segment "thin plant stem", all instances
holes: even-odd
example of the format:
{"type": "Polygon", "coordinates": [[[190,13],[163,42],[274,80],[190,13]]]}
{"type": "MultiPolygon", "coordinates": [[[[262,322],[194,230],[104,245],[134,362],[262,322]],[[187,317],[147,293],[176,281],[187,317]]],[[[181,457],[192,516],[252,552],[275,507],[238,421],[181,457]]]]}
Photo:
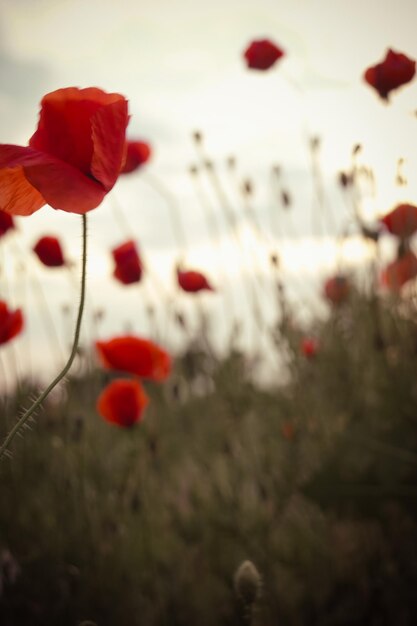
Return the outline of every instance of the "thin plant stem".
{"type": "Polygon", "coordinates": [[[175,197],[155,175],[151,175],[149,172],[145,172],[142,176],[142,180],[164,199],[169,209],[173,233],[177,241],[180,251],[180,255],[181,259],[185,255],[187,248],[187,241],[186,232],[181,217],[180,207],[175,197]]]}
{"type": "Polygon", "coordinates": [[[59,382],[63,379],[70,369],[77,353],[78,346],[85,300],[86,286],[87,243],[87,219],[86,214],[82,214],[82,260],[81,289],[80,300],[76,324],[72,349],[70,355],[66,364],[61,371],[55,378],[24,413],[9,432],[0,448],[0,459],[7,453],[8,447],[14,438],[22,429],[37,409],[59,382]]]}

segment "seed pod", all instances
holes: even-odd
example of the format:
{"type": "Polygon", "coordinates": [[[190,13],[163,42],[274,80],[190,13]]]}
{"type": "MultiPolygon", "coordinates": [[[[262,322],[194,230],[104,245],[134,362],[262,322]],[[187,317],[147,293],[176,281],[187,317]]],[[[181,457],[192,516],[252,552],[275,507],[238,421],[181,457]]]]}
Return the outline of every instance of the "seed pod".
{"type": "Polygon", "coordinates": [[[261,586],[261,577],[255,565],[251,561],[247,560],[240,565],[235,574],[234,579],[234,585],[236,593],[241,600],[248,606],[254,605],[259,595],[261,586]]]}

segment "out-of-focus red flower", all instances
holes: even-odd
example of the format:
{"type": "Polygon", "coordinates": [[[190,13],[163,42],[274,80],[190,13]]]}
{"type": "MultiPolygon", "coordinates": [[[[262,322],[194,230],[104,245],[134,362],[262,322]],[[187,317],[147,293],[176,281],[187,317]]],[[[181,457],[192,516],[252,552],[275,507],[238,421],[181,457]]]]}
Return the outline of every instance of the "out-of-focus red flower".
{"type": "Polygon", "coordinates": [[[319,348],[318,340],[311,338],[306,337],[301,340],[300,345],[300,349],[302,354],[307,358],[314,358],[318,352],[319,348]]]}
{"type": "Polygon", "coordinates": [[[339,305],[346,301],[349,295],[350,291],[350,285],[348,279],[344,276],[338,275],[328,279],[324,285],[324,295],[331,303],[335,305],[339,305]]]}
{"type": "Polygon", "coordinates": [[[143,378],[148,378],[155,381],[163,381],[169,376],[171,369],[171,359],[169,354],[155,343],[149,340],[129,335],[114,338],[107,341],[96,341],[96,347],[102,364],[107,368],[130,373],[143,378]]]}
{"type": "Polygon", "coordinates": [[[266,70],[273,66],[275,62],[286,54],[283,50],[268,39],[264,39],[262,40],[256,40],[250,43],[244,53],[244,55],[248,68],[259,70],[266,70]]]}
{"type": "Polygon", "coordinates": [[[281,424],[281,433],[284,438],[288,441],[293,441],[296,433],[295,428],[293,423],[289,421],[287,421],[281,424]]]}
{"type": "Polygon", "coordinates": [[[115,278],[124,284],[131,284],[140,281],[142,274],[142,265],[135,242],[130,240],[112,250],[112,255],[116,265],[114,272],[115,278]]]}
{"type": "Polygon", "coordinates": [[[0,144],[0,209],[14,215],[30,215],[46,204],[54,208],[74,213],[83,214],[99,205],[114,185],[124,162],[126,145],[125,137],[128,120],[127,100],[118,93],[107,93],[95,87],[84,89],[71,87],[48,93],[42,100],[38,128],[30,140],[28,147],[0,144]]]}
{"type": "Polygon", "coordinates": [[[417,207],[411,204],[404,203],[399,205],[389,213],[382,218],[381,221],[391,233],[399,237],[404,238],[410,237],[417,229],[417,207]]]}
{"type": "Polygon", "coordinates": [[[142,385],[137,380],[121,379],[115,379],[102,391],[97,400],[97,412],[107,421],[118,426],[127,428],[142,420],[143,416],[143,412],[149,401],[148,397],[143,389],[142,385]]]}
{"type": "Polygon", "coordinates": [[[16,309],[15,311],[11,311],[8,307],[6,302],[0,299],[0,345],[6,343],[12,339],[22,331],[24,323],[21,309],[16,309]]]}
{"type": "Polygon", "coordinates": [[[364,80],[376,90],[380,97],[387,100],[390,92],[395,89],[411,81],[415,74],[416,68],[416,62],[408,57],[404,54],[396,52],[388,48],[385,59],[381,62],[367,69],[364,74],[364,80]]]}
{"type": "Polygon", "coordinates": [[[43,264],[48,267],[61,267],[65,265],[65,261],[61,245],[58,239],[52,236],[43,236],[39,240],[33,248],[33,250],[43,264]]]}
{"type": "Polygon", "coordinates": [[[8,231],[14,229],[15,227],[14,221],[12,216],[5,212],[0,210],[0,237],[4,236],[8,231]]]}
{"type": "Polygon", "coordinates": [[[413,279],[417,276],[417,258],[413,252],[409,251],[388,265],[382,273],[381,280],[382,284],[393,292],[399,292],[404,285],[409,281],[413,279]]]}
{"type": "Polygon", "coordinates": [[[121,171],[124,174],[133,172],[138,169],[143,165],[150,159],[152,152],[150,145],[148,143],[141,141],[128,141],[127,144],[126,160],[124,165],[121,171]]]}
{"type": "Polygon", "coordinates": [[[182,271],[177,268],[177,278],[179,286],[186,292],[195,293],[205,290],[214,291],[214,289],[203,274],[197,271],[182,271]]]}

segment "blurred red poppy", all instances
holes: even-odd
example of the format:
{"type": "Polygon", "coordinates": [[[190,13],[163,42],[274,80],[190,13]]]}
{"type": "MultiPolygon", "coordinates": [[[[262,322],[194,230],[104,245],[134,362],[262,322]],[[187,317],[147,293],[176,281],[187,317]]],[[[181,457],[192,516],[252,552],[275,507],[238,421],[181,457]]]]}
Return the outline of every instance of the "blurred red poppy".
{"type": "Polygon", "coordinates": [[[348,279],[344,276],[338,275],[327,280],[324,285],[324,295],[331,303],[335,305],[339,305],[346,301],[349,295],[350,291],[350,287],[348,279]]]}
{"type": "Polygon", "coordinates": [[[30,215],[46,204],[54,208],[74,213],[83,214],[99,205],[105,196],[114,186],[124,162],[126,146],[125,134],[128,121],[127,100],[117,93],[107,93],[95,87],[84,89],[71,87],[48,93],[42,100],[38,128],[30,140],[28,147],[0,144],[0,209],[14,215],[30,215]]]}
{"type": "Polygon", "coordinates": [[[121,171],[124,174],[133,172],[138,169],[147,162],[150,158],[152,152],[149,144],[145,142],[141,141],[128,141],[127,144],[126,160],[124,165],[121,171]]]}
{"type": "Polygon", "coordinates": [[[266,70],[273,66],[275,62],[286,54],[283,50],[268,39],[264,39],[262,40],[256,40],[250,43],[244,53],[244,55],[248,68],[259,70],[266,70]]]}
{"type": "Polygon", "coordinates": [[[417,229],[417,207],[411,204],[400,204],[389,213],[382,218],[381,221],[387,228],[389,232],[399,237],[404,238],[410,237],[417,229]]]}
{"type": "Polygon", "coordinates": [[[288,441],[293,441],[296,433],[295,428],[292,422],[288,421],[287,421],[281,424],[281,433],[284,439],[288,441]]]}
{"type": "Polygon", "coordinates": [[[112,253],[116,266],[113,274],[115,278],[124,284],[131,284],[140,281],[142,274],[142,264],[134,241],[130,240],[113,249],[112,253]]]}
{"type": "Polygon", "coordinates": [[[313,338],[306,337],[301,340],[300,344],[300,348],[301,352],[305,357],[310,358],[315,357],[318,351],[319,347],[317,340],[313,338]]]}
{"type": "Polygon", "coordinates": [[[129,335],[114,338],[108,341],[96,341],[96,347],[101,361],[105,368],[127,372],[144,378],[148,378],[155,381],[163,381],[169,376],[171,369],[171,359],[169,354],[156,344],[149,340],[129,335]]]}
{"type": "Polygon", "coordinates": [[[15,227],[14,221],[12,216],[5,212],[0,210],[0,238],[4,235],[10,230],[14,229],[15,227]]]}
{"type": "Polygon", "coordinates": [[[398,293],[405,284],[417,276],[417,258],[413,252],[409,251],[388,265],[382,273],[381,280],[382,284],[392,291],[398,293]]]}
{"type": "Polygon", "coordinates": [[[11,311],[4,300],[0,300],[0,345],[6,343],[12,339],[22,331],[24,323],[21,309],[16,309],[15,311],[11,311]]]}
{"type": "Polygon", "coordinates": [[[52,236],[41,237],[34,247],[33,250],[43,264],[48,267],[60,267],[65,265],[64,257],[61,245],[58,239],[52,236]]]}
{"type": "Polygon", "coordinates": [[[201,273],[197,271],[182,271],[177,268],[177,278],[179,286],[186,292],[195,293],[205,290],[214,291],[214,288],[210,284],[205,276],[201,273]]]}
{"type": "Polygon", "coordinates": [[[385,59],[381,62],[367,69],[364,74],[364,80],[376,90],[381,98],[387,100],[389,92],[411,81],[415,74],[416,66],[416,62],[403,54],[396,52],[388,48],[385,59]]]}
{"type": "Polygon", "coordinates": [[[97,400],[97,412],[107,421],[121,427],[127,428],[142,420],[143,416],[143,412],[150,400],[143,389],[142,385],[137,380],[121,379],[115,379],[102,391],[97,400]]]}

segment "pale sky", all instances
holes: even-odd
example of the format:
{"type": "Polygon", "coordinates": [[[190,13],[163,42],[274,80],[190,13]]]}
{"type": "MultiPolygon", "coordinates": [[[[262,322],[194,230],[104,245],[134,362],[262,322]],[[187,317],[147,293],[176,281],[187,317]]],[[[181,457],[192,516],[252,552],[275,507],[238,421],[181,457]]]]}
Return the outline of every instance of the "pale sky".
{"type": "MultiPolygon", "coordinates": [[[[417,59],[417,6],[414,0],[350,0],[213,0],[209,3],[193,0],[0,0],[0,142],[25,144],[36,127],[39,101],[45,93],[64,86],[95,86],[124,94],[129,100],[132,117],[128,135],[149,140],[154,150],[153,160],[142,173],[120,180],[113,192],[148,262],[169,292],[173,293],[173,268],[179,253],[166,200],[150,185],[150,176],[160,181],[176,201],[187,240],[185,262],[208,272],[221,293],[203,295],[203,302],[220,318],[225,296],[220,271],[228,267],[228,279],[240,286],[245,262],[236,253],[225,227],[217,249],[209,238],[204,213],[187,170],[197,159],[190,133],[199,128],[205,135],[208,155],[216,161],[249,249],[258,250],[258,272],[269,275],[268,255],[271,250],[279,251],[289,291],[300,289],[310,295],[317,290],[323,276],[333,271],[341,256],[332,237],[347,221],[348,211],[335,182],[338,169],[348,166],[353,144],[363,144],[363,161],[373,166],[377,175],[377,195],[366,199],[365,208],[370,219],[387,211],[401,198],[417,202],[417,185],[411,174],[417,170],[417,80],[392,95],[391,106],[384,105],[362,79],[363,70],[383,59],[388,46],[417,59]],[[313,198],[309,152],[305,144],[306,133],[322,137],[322,163],[327,201],[332,215],[317,239],[311,214],[313,198]],[[243,203],[224,165],[229,154],[237,156],[237,182],[249,176],[256,186],[253,206],[267,241],[262,251],[242,219],[243,203]],[[241,54],[252,39],[270,37],[288,53],[272,70],[262,73],[247,71],[241,54]],[[289,189],[295,202],[289,215],[271,201],[270,173],[273,163],[282,166],[283,185],[289,189]],[[397,158],[404,157],[410,186],[399,190],[394,183],[397,158]]],[[[139,333],[148,323],[133,303],[135,297],[140,305],[141,293],[137,287],[122,288],[107,279],[111,269],[108,250],[128,237],[116,223],[110,198],[89,215],[90,231],[89,283],[95,306],[107,306],[103,335],[116,334],[129,322],[139,333]]],[[[42,233],[62,236],[69,255],[76,261],[80,244],[79,221],[76,216],[46,208],[20,222],[20,247],[31,246],[42,233]]],[[[69,296],[67,278],[44,270],[32,259],[55,316],[69,296]]],[[[25,290],[13,263],[8,265],[10,301],[19,306],[25,290]]],[[[343,262],[356,265],[369,252],[354,239],[343,248],[343,262]]],[[[222,215],[216,198],[205,180],[205,192],[220,222],[222,215]]],[[[34,312],[27,326],[34,343],[41,323],[34,312]]],[[[4,242],[6,259],[10,259],[16,243],[4,242]]],[[[192,306],[187,297],[181,295],[180,306],[192,306]]],[[[151,279],[139,288],[152,291],[151,279]]],[[[15,344],[26,346],[24,337],[15,344]]]]}

